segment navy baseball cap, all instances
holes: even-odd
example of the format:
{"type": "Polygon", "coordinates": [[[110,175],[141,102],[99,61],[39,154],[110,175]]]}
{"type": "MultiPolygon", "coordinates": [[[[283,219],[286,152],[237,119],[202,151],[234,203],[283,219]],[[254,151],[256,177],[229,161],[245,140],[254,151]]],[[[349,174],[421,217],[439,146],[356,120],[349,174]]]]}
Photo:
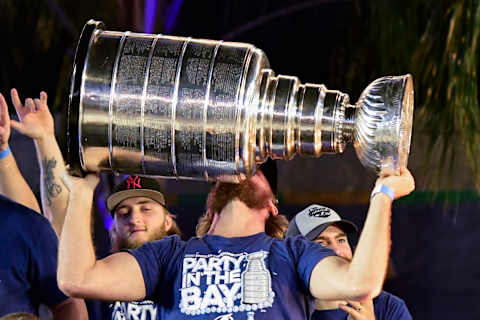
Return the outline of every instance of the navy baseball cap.
{"type": "Polygon", "coordinates": [[[341,218],[335,211],[330,208],[316,204],[313,204],[296,214],[289,224],[286,235],[286,237],[293,237],[301,234],[311,241],[315,240],[327,227],[334,224],[339,226],[345,233],[350,234],[356,233],[358,230],[357,226],[352,222],[341,218]]]}
{"type": "Polygon", "coordinates": [[[136,197],[146,197],[151,199],[166,207],[166,204],[164,196],[161,191],[160,185],[157,180],[151,178],[136,176],[129,176],[119,184],[115,186],[112,192],[107,199],[107,206],[108,210],[112,212],[119,203],[126,199],[136,197]]]}

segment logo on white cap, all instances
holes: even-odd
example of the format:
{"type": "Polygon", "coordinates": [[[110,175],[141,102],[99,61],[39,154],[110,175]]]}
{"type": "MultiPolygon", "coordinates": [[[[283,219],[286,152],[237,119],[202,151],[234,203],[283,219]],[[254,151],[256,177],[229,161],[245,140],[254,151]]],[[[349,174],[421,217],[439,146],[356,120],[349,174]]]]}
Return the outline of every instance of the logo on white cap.
{"type": "Polygon", "coordinates": [[[308,215],[312,217],[322,218],[326,218],[330,216],[331,214],[331,210],[328,208],[320,206],[314,206],[308,208],[308,215]]]}
{"type": "Polygon", "coordinates": [[[295,220],[297,227],[301,234],[305,236],[311,231],[318,226],[325,223],[340,221],[341,219],[339,215],[333,210],[327,207],[322,206],[317,204],[313,204],[303,210],[295,216],[295,220]]]}

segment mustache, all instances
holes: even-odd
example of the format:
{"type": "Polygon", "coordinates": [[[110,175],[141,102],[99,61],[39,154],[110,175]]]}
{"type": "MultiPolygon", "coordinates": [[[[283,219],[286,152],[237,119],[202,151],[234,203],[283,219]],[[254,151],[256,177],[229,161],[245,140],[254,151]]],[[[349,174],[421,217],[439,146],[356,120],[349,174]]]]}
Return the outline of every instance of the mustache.
{"type": "Polygon", "coordinates": [[[118,232],[113,229],[110,232],[111,248],[111,252],[114,253],[126,249],[136,249],[143,245],[144,243],[161,239],[168,235],[165,225],[160,226],[160,227],[153,229],[145,227],[147,233],[149,232],[147,239],[134,239],[136,240],[129,239],[130,231],[127,236],[127,234],[122,234],[118,232]]]}

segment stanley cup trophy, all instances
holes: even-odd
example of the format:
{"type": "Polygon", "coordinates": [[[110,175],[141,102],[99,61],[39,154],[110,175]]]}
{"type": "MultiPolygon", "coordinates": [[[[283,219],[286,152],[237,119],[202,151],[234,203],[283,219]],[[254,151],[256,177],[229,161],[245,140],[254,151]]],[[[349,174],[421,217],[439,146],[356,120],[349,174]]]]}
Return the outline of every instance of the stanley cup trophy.
{"type": "Polygon", "coordinates": [[[413,84],[411,75],[379,78],[367,87],[355,105],[351,105],[347,94],[316,84],[301,84],[298,78],[274,74],[263,51],[249,44],[104,30],[102,22],[90,20],[83,29],[76,52],[70,94],[68,117],[68,162],[74,173],[105,171],[186,179],[214,180],[220,178],[236,180],[243,175],[253,175],[257,165],[268,158],[289,160],[295,155],[318,157],[325,153],[343,153],[346,143],[352,142],[362,165],[380,172],[398,172],[399,168],[406,167],[410,144],[413,109],[413,84]]]}

